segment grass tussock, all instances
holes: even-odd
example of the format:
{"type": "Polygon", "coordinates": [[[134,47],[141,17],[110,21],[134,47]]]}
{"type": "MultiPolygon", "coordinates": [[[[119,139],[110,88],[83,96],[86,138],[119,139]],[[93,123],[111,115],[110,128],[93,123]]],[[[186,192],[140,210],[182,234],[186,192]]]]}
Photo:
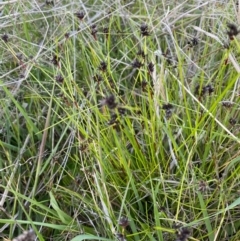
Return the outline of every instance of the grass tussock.
{"type": "Polygon", "coordinates": [[[0,2],[1,13],[0,50],[1,59],[0,66],[0,206],[1,238],[17,241],[34,240],[36,234],[39,240],[118,240],[122,241],[159,240],[185,241],[190,240],[240,240],[239,203],[239,163],[240,159],[239,114],[239,60],[239,7],[236,1],[153,1],[93,0],[85,1],[12,1],[0,2]]]}

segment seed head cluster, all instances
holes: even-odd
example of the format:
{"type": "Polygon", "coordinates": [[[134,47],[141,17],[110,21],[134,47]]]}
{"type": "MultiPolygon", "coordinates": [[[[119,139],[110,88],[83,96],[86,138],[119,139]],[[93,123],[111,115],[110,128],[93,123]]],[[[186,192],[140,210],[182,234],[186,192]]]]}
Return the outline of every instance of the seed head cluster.
{"type": "Polygon", "coordinates": [[[164,104],[162,107],[162,108],[165,112],[166,118],[169,119],[172,115],[173,105],[169,103],[168,104],[164,104]]]}
{"type": "Polygon", "coordinates": [[[134,69],[140,69],[144,64],[137,59],[136,59],[131,63],[133,64],[131,64],[134,69]]]}
{"type": "Polygon", "coordinates": [[[207,84],[209,85],[203,86],[202,89],[200,85],[197,85],[195,89],[195,94],[199,95],[200,96],[204,96],[205,94],[209,94],[209,95],[213,93],[214,92],[214,88],[211,84],[207,84]]]}
{"type": "Polygon", "coordinates": [[[148,29],[148,25],[145,23],[143,23],[140,27],[140,29],[142,36],[149,36],[150,34],[148,29]]]}
{"type": "Polygon", "coordinates": [[[105,105],[107,105],[109,109],[113,109],[117,107],[117,105],[116,100],[114,95],[109,95],[111,96],[106,97],[104,101],[105,105]]]}
{"type": "Polygon", "coordinates": [[[3,34],[2,37],[1,37],[4,42],[7,43],[9,39],[9,36],[7,34],[3,34]]]}
{"type": "Polygon", "coordinates": [[[127,217],[124,216],[119,219],[119,224],[118,222],[119,226],[120,226],[124,228],[125,228],[129,225],[129,221],[127,217]]]}
{"type": "Polygon", "coordinates": [[[228,28],[227,33],[228,35],[230,40],[233,40],[235,36],[237,36],[240,31],[239,31],[237,26],[236,25],[232,23],[228,23],[227,26],[228,28]]]}
{"type": "Polygon", "coordinates": [[[106,72],[107,68],[107,63],[105,61],[101,61],[103,62],[100,62],[99,69],[100,70],[103,72],[106,72]]]}
{"type": "Polygon", "coordinates": [[[76,12],[75,15],[79,20],[83,20],[85,16],[85,13],[82,11],[78,11],[80,12],[76,12]]]}
{"type": "Polygon", "coordinates": [[[197,38],[195,37],[193,38],[189,41],[188,42],[189,47],[193,47],[198,45],[199,42],[197,38]]]}
{"type": "Polygon", "coordinates": [[[186,228],[180,228],[177,233],[177,237],[176,241],[187,241],[190,236],[190,231],[186,228]]]}

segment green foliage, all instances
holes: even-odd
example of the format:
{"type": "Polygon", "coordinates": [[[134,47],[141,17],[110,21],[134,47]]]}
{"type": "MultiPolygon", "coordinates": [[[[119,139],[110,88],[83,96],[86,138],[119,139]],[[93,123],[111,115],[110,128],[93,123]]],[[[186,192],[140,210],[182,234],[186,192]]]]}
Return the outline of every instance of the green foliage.
{"type": "Polygon", "coordinates": [[[212,1],[199,5],[194,1],[131,1],[98,0],[80,4],[76,1],[7,1],[2,4],[0,51],[1,56],[0,81],[0,111],[0,206],[2,210],[0,218],[2,236],[11,239],[26,230],[32,228],[40,240],[118,240],[122,241],[165,240],[239,240],[239,154],[239,54],[238,27],[228,23],[236,22],[237,16],[233,9],[237,9],[232,1],[223,4],[212,1]]]}

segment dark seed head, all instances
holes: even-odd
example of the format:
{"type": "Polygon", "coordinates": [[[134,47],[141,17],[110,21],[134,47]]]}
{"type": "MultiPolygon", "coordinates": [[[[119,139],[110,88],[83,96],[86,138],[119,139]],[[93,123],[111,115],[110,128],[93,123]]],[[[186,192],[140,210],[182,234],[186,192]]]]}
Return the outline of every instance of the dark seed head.
{"type": "Polygon", "coordinates": [[[173,222],[172,227],[173,229],[178,230],[182,227],[182,224],[175,222],[173,222]]]}
{"type": "Polygon", "coordinates": [[[111,119],[108,121],[108,125],[112,127],[114,129],[119,132],[120,130],[121,132],[121,127],[120,123],[118,119],[118,117],[116,113],[114,113],[111,115],[111,119]]]}
{"type": "Polygon", "coordinates": [[[122,115],[126,114],[126,109],[122,107],[118,107],[117,109],[119,114],[122,115]]]}
{"type": "Polygon", "coordinates": [[[142,34],[144,36],[149,36],[150,35],[148,29],[148,25],[144,23],[140,26],[141,35],[142,34]]]}
{"type": "Polygon", "coordinates": [[[212,85],[208,84],[209,85],[203,86],[201,89],[200,85],[197,85],[195,89],[195,94],[200,95],[198,96],[202,96],[206,94],[210,94],[209,95],[213,93],[214,91],[214,87],[212,85]]]}
{"type": "Polygon", "coordinates": [[[50,5],[54,6],[54,1],[52,0],[46,0],[46,5],[50,5]]]}
{"type": "Polygon", "coordinates": [[[143,31],[147,31],[148,29],[148,25],[144,23],[140,26],[140,30],[143,31]]]}
{"type": "Polygon", "coordinates": [[[133,68],[138,69],[139,69],[143,66],[143,62],[142,64],[138,59],[136,59],[131,63],[133,64],[131,64],[133,68]]]}
{"type": "Polygon", "coordinates": [[[144,79],[141,83],[142,90],[145,91],[148,84],[149,83],[145,80],[144,79]]]}
{"type": "Polygon", "coordinates": [[[151,74],[154,70],[154,65],[151,61],[148,65],[148,70],[151,74]]]}
{"type": "Polygon", "coordinates": [[[233,40],[234,36],[238,35],[239,31],[237,26],[236,25],[232,23],[228,23],[227,25],[228,29],[227,33],[229,37],[230,40],[233,40]]]}
{"type": "Polygon", "coordinates": [[[195,36],[192,40],[192,45],[194,46],[198,45],[198,40],[195,36]]]}
{"type": "Polygon", "coordinates": [[[190,47],[192,47],[198,45],[198,39],[195,37],[190,40],[192,41],[188,41],[189,48],[190,47]]]}
{"type": "Polygon", "coordinates": [[[60,74],[56,76],[55,79],[57,82],[62,83],[63,83],[64,79],[62,75],[60,74]]]}
{"type": "Polygon", "coordinates": [[[231,119],[230,117],[229,122],[231,125],[235,125],[237,123],[236,119],[232,118],[231,119]]]}
{"type": "Polygon", "coordinates": [[[210,85],[205,85],[207,86],[203,87],[203,94],[207,93],[210,94],[214,92],[214,87],[213,89],[212,85],[208,84],[210,85]]]}
{"type": "Polygon", "coordinates": [[[94,23],[91,27],[91,34],[94,35],[96,34],[98,30],[97,29],[96,23],[95,25],[94,23]]]}
{"type": "Polygon", "coordinates": [[[172,113],[173,105],[169,103],[168,104],[164,104],[162,107],[163,110],[165,110],[165,114],[167,119],[169,119],[172,115],[172,113]]]}
{"type": "Polygon", "coordinates": [[[107,105],[109,109],[113,109],[117,107],[117,102],[116,104],[115,96],[113,95],[111,95],[107,97],[106,98],[103,102],[103,104],[107,105]]]}
{"type": "Polygon", "coordinates": [[[85,16],[85,13],[82,11],[78,12],[76,12],[75,15],[78,19],[82,20],[85,16]]]}
{"type": "Polygon", "coordinates": [[[162,109],[167,110],[171,110],[173,107],[173,105],[169,103],[168,104],[164,104],[162,107],[162,109]]]}
{"type": "Polygon", "coordinates": [[[108,125],[113,125],[118,123],[117,116],[117,114],[113,113],[111,116],[111,118],[108,123],[108,125]]]}
{"type": "Polygon", "coordinates": [[[229,108],[233,106],[233,102],[229,101],[223,101],[221,102],[224,107],[229,108]]]}
{"type": "Polygon", "coordinates": [[[66,34],[64,35],[67,40],[70,36],[71,35],[67,32],[68,33],[64,33],[66,34]]]}
{"type": "Polygon", "coordinates": [[[54,55],[51,61],[55,66],[59,66],[60,58],[56,55],[54,55]]]}
{"type": "Polygon", "coordinates": [[[185,241],[189,238],[190,234],[190,231],[186,228],[181,228],[178,233],[177,236],[177,240],[180,241],[185,241]]]}
{"type": "Polygon", "coordinates": [[[6,34],[4,34],[2,35],[2,39],[6,44],[8,42],[9,38],[10,37],[6,34]]]}
{"type": "Polygon", "coordinates": [[[100,61],[99,69],[104,72],[107,70],[107,63],[103,61],[101,63],[100,61]]]}
{"type": "Polygon", "coordinates": [[[166,118],[169,119],[172,115],[172,110],[169,109],[165,111],[166,118]]]}
{"type": "Polygon", "coordinates": [[[162,206],[160,206],[159,209],[160,212],[166,212],[166,207],[162,206]]]}
{"type": "Polygon", "coordinates": [[[124,228],[125,228],[129,225],[129,221],[127,217],[121,217],[119,221],[119,225],[124,228]]]}
{"type": "Polygon", "coordinates": [[[104,27],[103,29],[103,33],[108,34],[109,32],[109,27],[104,27]]]}

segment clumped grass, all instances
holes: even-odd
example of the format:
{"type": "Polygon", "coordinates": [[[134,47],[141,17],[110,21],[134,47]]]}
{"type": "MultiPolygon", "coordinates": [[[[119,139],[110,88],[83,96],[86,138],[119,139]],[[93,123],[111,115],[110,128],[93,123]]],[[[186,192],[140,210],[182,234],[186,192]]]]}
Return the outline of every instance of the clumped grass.
{"type": "Polygon", "coordinates": [[[112,1],[13,1],[0,2],[1,12],[0,53],[1,57],[0,80],[0,106],[0,176],[1,238],[12,239],[22,233],[32,239],[35,233],[40,241],[49,240],[127,240],[131,241],[146,240],[173,240],[177,241],[196,240],[239,240],[239,163],[240,159],[239,116],[239,55],[240,49],[238,33],[239,11],[235,1],[153,1],[112,1]]]}

